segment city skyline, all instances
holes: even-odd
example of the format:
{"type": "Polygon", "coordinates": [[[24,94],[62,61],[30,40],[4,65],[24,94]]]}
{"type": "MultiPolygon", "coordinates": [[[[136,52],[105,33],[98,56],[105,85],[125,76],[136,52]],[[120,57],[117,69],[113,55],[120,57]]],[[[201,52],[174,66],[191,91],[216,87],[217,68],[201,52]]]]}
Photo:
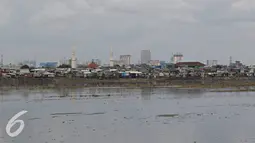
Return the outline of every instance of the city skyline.
{"type": "MultiPolygon", "coordinates": [[[[33,62],[37,63],[37,66],[39,63],[52,62],[57,62],[61,64],[66,64],[70,59],[72,62],[74,57],[76,61],[75,63],[76,63],[75,65],[79,64],[90,63],[95,60],[100,61],[99,63],[105,65],[111,65],[110,61],[112,60],[115,61],[121,61],[121,57],[124,56],[128,56],[132,57],[133,56],[128,54],[124,55],[121,55],[115,54],[111,46],[110,51],[109,59],[105,61],[103,61],[99,58],[95,58],[82,60],[78,57],[76,55],[76,49],[77,48],[73,47],[71,52],[71,56],[62,57],[61,59],[53,60],[44,60],[39,61],[34,58],[35,59],[23,59],[18,61],[7,63],[9,62],[4,62],[6,60],[2,59],[4,64],[4,65],[15,64],[13,65],[24,63],[33,62]],[[113,56],[112,58],[111,60],[111,56],[113,56]],[[117,59],[120,58],[120,60],[117,59]]],[[[150,61],[156,61],[154,60],[163,61],[169,63],[177,63],[173,61],[174,56],[180,54],[182,55],[181,61],[180,59],[179,62],[201,62],[205,64],[208,64],[208,61],[217,61],[218,64],[218,60],[209,60],[209,59],[201,61],[191,60],[185,60],[185,57],[183,60],[183,55],[179,52],[175,53],[177,54],[172,54],[169,59],[165,60],[159,59],[154,59],[152,58],[153,53],[151,53],[149,49],[144,49],[140,51],[140,56],[138,60],[136,61],[132,60],[132,58],[130,58],[128,63],[133,64],[138,64],[145,63],[149,64],[150,61]],[[145,51],[147,55],[147,50],[149,53],[149,57],[145,57],[151,59],[147,62],[141,62],[141,58],[142,60],[144,58],[143,53],[145,51]]],[[[228,62],[228,63],[220,63],[219,61],[219,64],[227,65],[230,63],[229,62],[242,61],[242,60],[235,59],[231,59],[234,57],[230,56],[230,58],[228,62]]],[[[255,65],[254,63],[253,65],[255,65]]]]}
{"type": "Polygon", "coordinates": [[[149,48],[152,54],[152,59],[156,59],[168,61],[172,53],[181,52],[187,61],[197,61],[206,62],[207,59],[217,59],[219,63],[228,64],[230,55],[235,60],[239,60],[246,64],[255,64],[254,51],[255,26],[253,24],[253,17],[255,5],[255,1],[249,0],[187,0],[171,0],[167,1],[163,0],[117,0],[119,1],[111,0],[107,1],[101,0],[88,1],[82,0],[75,0],[71,1],[65,0],[47,0],[43,1],[35,0],[26,0],[21,2],[17,0],[0,0],[0,54],[4,55],[4,63],[11,63],[34,58],[38,61],[55,61],[64,57],[69,57],[70,53],[70,47],[76,44],[77,50],[77,57],[82,61],[96,58],[100,58],[103,61],[108,61],[109,57],[109,46],[112,46],[116,55],[128,54],[132,55],[132,62],[137,62],[140,58],[140,50],[149,48]]]}

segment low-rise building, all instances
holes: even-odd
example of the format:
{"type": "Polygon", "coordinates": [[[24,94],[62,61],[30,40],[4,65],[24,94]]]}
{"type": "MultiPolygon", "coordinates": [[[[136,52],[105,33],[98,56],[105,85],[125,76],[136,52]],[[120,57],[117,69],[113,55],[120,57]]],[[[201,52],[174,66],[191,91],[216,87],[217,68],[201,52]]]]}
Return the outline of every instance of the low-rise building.
{"type": "Polygon", "coordinates": [[[174,65],[177,67],[183,67],[196,68],[200,68],[205,66],[206,65],[200,62],[179,62],[174,65]]]}

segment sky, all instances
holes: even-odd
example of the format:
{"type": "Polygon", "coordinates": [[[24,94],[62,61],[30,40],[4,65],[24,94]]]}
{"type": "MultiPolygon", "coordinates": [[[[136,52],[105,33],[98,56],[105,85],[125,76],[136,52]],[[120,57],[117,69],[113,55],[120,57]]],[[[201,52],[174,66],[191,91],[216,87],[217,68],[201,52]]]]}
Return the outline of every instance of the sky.
{"type": "Polygon", "coordinates": [[[21,0],[0,0],[0,54],[4,54],[4,63],[13,63],[24,60],[51,61],[58,61],[61,59],[71,57],[72,48],[75,47],[77,58],[81,61],[97,58],[101,59],[104,63],[108,63],[110,52],[110,47],[112,47],[115,59],[118,59],[120,54],[128,54],[132,55],[132,61],[136,63],[140,60],[140,51],[144,49],[151,50],[152,59],[169,61],[172,54],[178,52],[183,53],[185,61],[197,61],[206,62],[206,60],[216,60],[220,63],[226,64],[229,63],[229,57],[232,56],[233,61],[238,60],[242,61],[247,64],[255,64],[255,0],[21,0]]]}

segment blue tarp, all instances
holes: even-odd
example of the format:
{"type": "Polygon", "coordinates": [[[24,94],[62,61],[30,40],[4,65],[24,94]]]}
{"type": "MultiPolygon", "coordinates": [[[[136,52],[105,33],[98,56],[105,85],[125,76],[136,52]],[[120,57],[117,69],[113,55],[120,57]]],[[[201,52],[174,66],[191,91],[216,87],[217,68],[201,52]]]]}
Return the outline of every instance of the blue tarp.
{"type": "Polygon", "coordinates": [[[127,76],[126,72],[122,72],[121,75],[122,77],[126,77],[127,76]]]}

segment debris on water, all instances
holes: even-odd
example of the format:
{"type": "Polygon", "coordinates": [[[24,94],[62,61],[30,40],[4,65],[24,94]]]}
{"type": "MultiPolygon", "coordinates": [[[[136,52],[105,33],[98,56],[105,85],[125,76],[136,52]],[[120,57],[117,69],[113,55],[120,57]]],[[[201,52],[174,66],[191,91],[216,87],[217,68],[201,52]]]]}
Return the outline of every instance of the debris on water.
{"type": "Polygon", "coordinates": [[[49,114],[53,116],[60,115],[79,115],[83,113],[81,112],[74,112],[72,113],[57,113],[49,114]]]}
{"type": "Polygon", "coordinates": [[[107,113],[105,112],[94,112],[96,113],[92,113],[84,114],[85,115],[99,115],[107,113]]]}
{"type": "Polygon", "coordinates": [[[124,119],[132,119],[134,117],[124,117],[124,119]]]}
{"type": "Polygon", "coordinates": [[[52,116],[52,118],[55,118],[60,116],[52,116]]]}
{"type": "Polygon", "coordinates": [[[37,120],[42,118],[29,118],[31,119],[27,119],[30,120],[37,120]]]}
{"type": "Polygon", "coordinates": [[[172,117],[170,118],[174,117],[179,116],[179,114],[160,114],[162,115],[157,115],[157,117],[172,117]]]}
{"type": "Polygon", "coordinates": [[[80,95],[80,97],[87,97],[87,95],[80,95]]]}
{"type": "Polygon", "coordinates": [[[99,97],[99,95],[93,95],[95,94],[91,95],[93,97],[99,97]]]}
{"type": "Polygon", "coordinates": [[[57,113],[49,114],[53,117],[51,118],[55,118],[61,116],[75,115],[99,115],[107,113],[105,112],[101,112],[89,113],[85,114],[87,113],[78,112],[75,112],[71,113],[57,113]]]}

